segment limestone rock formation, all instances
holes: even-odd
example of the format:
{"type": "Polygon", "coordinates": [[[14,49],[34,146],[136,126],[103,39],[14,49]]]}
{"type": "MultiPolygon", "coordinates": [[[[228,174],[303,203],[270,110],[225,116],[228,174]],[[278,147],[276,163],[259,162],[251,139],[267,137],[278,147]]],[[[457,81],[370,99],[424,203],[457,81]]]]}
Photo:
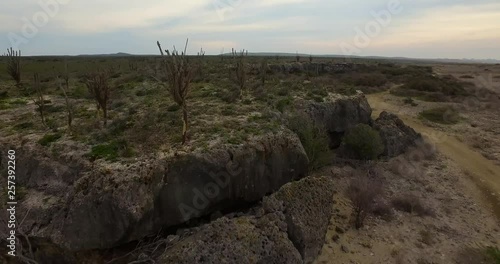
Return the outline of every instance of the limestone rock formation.
{"type": "MultiPolygon", "coordinates": [[[[64,154],[60,157],[49,157],[35,144],[19,147],[18,172],[19,184],[27,188],[25,196],[18,209],[20,215],[30,210],[23,224],[23,231],[30,237],[35,237],[46,244],[53,244],[70,251],[109,248],[155,233],[163,227],[174,226],[215,211],[228,209],[243,203],[254,202],[275,191],[288,182],[299,179],[307,175],[307,157],[296,135],[286,129],[278,133],[269,134],[252,139],[244,145],[234,146],[220,146],[204,153],[199,152],[181,153],[171,157],[143,157],[135,161],[119,162],[111,163],[97,160],[93,165],[81,155],[64,154]]],[[[0,144],[0,151],[6,154],[7,144],[0,144]]]]}
{"type": "Polygon", "coordinates": [[[269,263],[312,263],[318,255],[323,245],[332,209],[334,185],[331,179],[324,177],[309,177],[299,181],[286,184],[277,192],[263,199],[262,206],[256,209],[255,214],[231,218],[223,217],[213,222],[200,227],[196,233],[175,244],[169,245],[158,261],[160,263],[269,263]]]}
{"type": "Polygon", "coordinates": [[[399,155],[403,153],[410,147],[415,145],[418,140],[421,140],[421,135],[414,130],[410,127],[404,124],[404,122],[395,115],[384,111],[382,112],[377,120],[375,120],[373,127],[379,131],[380,135],[385,146],[384,150],[383,155],[389,157],[394,157],[399,155]]]}

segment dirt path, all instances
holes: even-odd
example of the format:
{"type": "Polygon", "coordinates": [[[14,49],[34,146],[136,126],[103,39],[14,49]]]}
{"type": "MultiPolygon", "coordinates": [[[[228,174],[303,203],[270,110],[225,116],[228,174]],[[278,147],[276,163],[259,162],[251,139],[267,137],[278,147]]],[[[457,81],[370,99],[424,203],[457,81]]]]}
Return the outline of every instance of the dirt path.
{"type": "Polygon", "coordinates": [[[487,199],[499,220],[500,220],[500,167],[496,165],[491,161],[487,159],[479,153],[475,151],[465,144],[461,142],[454,136],[437,130],[431,127],[425,125],[417,118],[404,113],[399,106],[387,102],[384,98],[385,93],[379,93],[366,96],[373,109],[374,118],[378,116],[381,111],[388,111],[396,114],[408,125],[431,140],[436,146],[439,151],[462,167],[470,175],[472,179],[483,191],[487,199]]]}

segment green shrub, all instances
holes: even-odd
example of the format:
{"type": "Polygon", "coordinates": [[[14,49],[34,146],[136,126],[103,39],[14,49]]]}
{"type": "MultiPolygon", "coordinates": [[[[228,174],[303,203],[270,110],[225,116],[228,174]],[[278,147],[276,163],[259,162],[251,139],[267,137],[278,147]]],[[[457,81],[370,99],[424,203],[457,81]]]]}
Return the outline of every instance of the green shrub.
{"type": "Polygon", "coordinates": [[[343,137],[343,142],[348,151],[349,151],[359,159],[369,160],[376,159],[379,155],[383,153],[384,147],[382,140],[378,131],[374,129],[368,125],[364,124],[358,124],[348,132],[346,136],[343,137]]]}
{"type": "Polygon", "coordinates": [[[276,109],[279,111],[283,113],[284,111],[287,106],[291,105],[293,99],[291,97],[287,97],[287,98],[279,100],[276,104],[276,109]]]}
{"type": "Polygon", "coordinates": [[[408,98],[405,98],[403,102],[406,104],[408,104],[412,106],[418,106],[411,97],[406,97],[408,98]]]}
{"type": "Polygon", "coordinates": [[[330,164],[333,158],[333,154],[329,147],[330,140],[326,131],[323,127],[316,125],[313,120],[304,114],[295,113],[294,115],[288,118],[288,127],[297,134],[309,159],[309,169],[313,171],[330,164]]]}
{"type": "Polygon", "coordinates": [[[32,122],[25,122],[18,124],[14,125],[14,129],[19,131],[20,130],[30,129],[34,128],[34,123],[32,122]]]}
{"type": "Polygon", "coordinates": [[[116,140],[107,144],[103,144],[92,147],[90,154],[88,156],[93,159],[100,159],[102,158],[109,161],[116,161],[118,157],[130,157],[134,155],[134,153],[132,149],[125,140],[116,140]]]}
{"type": "Polygon", "coordinates": [[[281,88],[277,90],[277,95],[282,96],[288,96],[290,94],[290,90],[291,90],[289,86],[284,86],[286,87],[281,87],[281,88]]]}
{"type": "Polygon", "coordinates": [[[420,118],[428,120],[434,122],[442,124],[455,124],[459,122],[460,118],[459,114],[453,109],[448,107],[439,107],[435,108],[426,110],[423,111],[419,114],[420,118]]]}
{"type": "Polygon", "coordinates": [[[486,254],[490,259],[493,262],[491,263],[500,264],[500,249],[499,249],[495,247],[488,247],[486,250],[486,254]]]}
{"type": "Polygon", "coordinates": [[[176,111],[180,110],[181,107],[177,104],[173,104],[171,105],[167,108],[168,113],[169,112],[178,112],[176,111]]]}
{"type": "Polygon", "coordinates": [[[53,133],[55,134],[47,134],[38,141],[39,144],[43,146],[47,146],[56,141],[62,137],[62,135],[58,133],[53,133]]]}

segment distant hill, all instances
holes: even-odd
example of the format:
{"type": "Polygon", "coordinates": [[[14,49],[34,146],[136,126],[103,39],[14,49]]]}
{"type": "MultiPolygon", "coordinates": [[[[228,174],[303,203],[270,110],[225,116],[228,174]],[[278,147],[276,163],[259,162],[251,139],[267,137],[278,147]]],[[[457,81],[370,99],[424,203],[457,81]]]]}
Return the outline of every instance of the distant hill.
{"type": "Polygon", "coordinates": [[[135,56],[135,55],[127,53],[119,52],[118,53],[110,54],[86,54],[78,55],[76,56],[83,57],[120,57],[135,56]]]}
{"type": "MultiPolygon", "coordinates": [[[[437,58],[420,58],[398,57],[370,56],[359,56],[351,55],[347,56],[343,55],[328,54],[318,55],[314,55],[299,53],[298,55],[301,57],[308,57],[310,56],[318,58],[353,58],[366,59],[389,60],[414,61],[431,62],[454,63],[469,63],[473,64],[477,63],[486,64],[500,64],[500,60],[492,59],[459,59],[437,58]]],[[[269,52],[261,52],[253,53],[249,52],[248,55],[251,56],[268,56],[291,57],[295,57],[298,53],[291,53],[269,52]]],[[[225,53],[224,56],[231,56],[231,53],[225,53]]]]}
{"type": "MultiPolygon", "coordinates": [[[[367,59],[386,60],[409,61],[448,63],[473,64],[500,64],[500,60],[494,59],[459,59],[437,58],[424,58],[426,59],[419,58],[397,57],[371,56],[356,56],[352,55],[350,56],[330,54],[314,55],[299,53],[298,55],[301,57],[307,57],[311,56],[317,58],[350,58],[367,59]]],[[[156,54],[150,55],[138,55],[120,52],[117,53],[109,54],[88,54],[76,55],[79,57],[120,57],[143,56],[160,56],[156,54]]],[[[269,52],[249,52],[248,55],[251,56],[288,57],[295,57],[297,53],[269,52]]],[[[231,53],[224,53],[223,56],[231,56],[231,53]]]]}

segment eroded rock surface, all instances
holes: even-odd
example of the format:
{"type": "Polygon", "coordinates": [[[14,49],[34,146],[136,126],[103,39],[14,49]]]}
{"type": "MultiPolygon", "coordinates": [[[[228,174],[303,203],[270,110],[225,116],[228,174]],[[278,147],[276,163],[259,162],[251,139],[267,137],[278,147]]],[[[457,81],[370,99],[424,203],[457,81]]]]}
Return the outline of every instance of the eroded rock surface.
{"type": "Polygon", "coordinates": [[[334,185],[331,179],[324,177],[313,178],[309,177],[297,182],[289,183],[285,185],[277,192],[272,196],[283,202],[285,208],[284,212],[288,228],[289,237],[299,251],[305,263],[311,263],[315,260],[323,246],[330,218],[332,214],[333,204],[334,185]]]}
{"type": "Polygon", "coordinates": [[[312,263],[318,255],[324,243],[327,229],[331,215],[333,199],[333,181],[325,177],[309,177],[296,182],[286,184],[276,193],[263,199],[262,206],[256,209],[254,214],[232,218],[223,217],[211,223],[198,228],[196,233],[175,244],[170,245],[159,259],[158,263],[279,263],[312,263]]]}
{"type": "Polygon", "coordinates": [[[262,216],[246,216],[230,219],[223,217],[200,228],[200,231],[167,249],[158,261],[159,263],[186,264],[207,263],[207,264],[230,263],[239,263],[243,264],[260,263],[302,263],[301,255],[288,238],[286,220],[283,211],[283,205],[275,200],[269,199],[265,199],[263,207],[264,212],[262,216]]]}
{"type": "Polygon", "coordinates": [[[371,118],[372,110],[364,94],[360,93],[353,96],[330,95],[325,102],[301,101],[296,104],[296,108],[306,113],[310,117],[319,125],[325,127],[326,130],[330,137],[331,141],[330,147],[335,148],[339,146],[341,142],[341,139],[345,132],[360,123],[367,124],[371,124],[372,120],[371,118]]]}
{"type": "MultiPolygon", "coordinates": [[[[28,235],[71,251],[114,247],[129,241],[138,240],[147,235],[155,233],[163,227],[173,226],[218,210],[228,209],[241,203],[257,201],[266,195],[275,191],[288,182],[299,179],[307,175],[308,160],[303,148],[295,134],[285,130],[278,133],[254,138],[244,145],[234,146],[222,146],[203,153],[180,153],[172,157],[144,157],[137,161],[130,161],[111,163],[97,160],[94,164],[72,156],[52,157],[45,157],[37,144],[23,146],[19,151],[19,167],[25,167],[18,171],[19,183],[28,188],[27,193],[20,205],[19,213],[30,211],[23,224],[23,230],[28,235]]],[[[7,144],[0,144],[0,151],[6,154],[7,144]]]]}
{"type": "Polygon", "coordinates": [[[377,120],[375,120],[373,127],[379,131],[380,135],[385,146],[384,150],[383,155],[389,157],[394,157],[399,155],[405,152],[410,147],[414,146],[421,139],[421,135],[414,130],[410,127],[404,124],[404,122],[395,115],[384,111],[382,112],[377,120]]]}

